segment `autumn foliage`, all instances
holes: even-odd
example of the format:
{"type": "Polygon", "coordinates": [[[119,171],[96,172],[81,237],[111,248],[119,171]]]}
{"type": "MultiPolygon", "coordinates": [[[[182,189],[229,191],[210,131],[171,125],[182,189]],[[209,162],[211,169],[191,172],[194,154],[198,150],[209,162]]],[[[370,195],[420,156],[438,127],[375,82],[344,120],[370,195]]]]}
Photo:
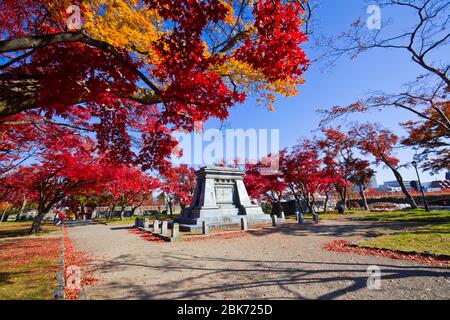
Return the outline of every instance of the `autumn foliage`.
{"type": "Polygon", "coordinates": [[[173,207],[176,202],[183,208],[189,206],[191,202],[194,190],[195,182],[195,170],[184,164],[177,167],[172,167],[164,171],[161,176],[162,179],[161,184],[161,189],[164,193],[171,215],[173,212],[173,207]]]}
{"type": "Polygon", "coordinates": [[[183,205],[189,203],[193,175],[190,168],[173,169],[169,158],[177,152],[177,143],[171,135],[174,130],[193,130],[195,125],[211,118],[226,119],[231,107],[254,95],[272,110],[276,95],[292,96],[296,94],[309,63],[301,46],[308,40],[303,29],[305,8],[303,2],[261,0],[257,1],[240,0],[182,1],[161,0],[151,1],[123,0],[114,1],[98,0],[89,1],[22,0],[0,2],[0,52],[2,56],[0,72],[0,197],[18,202],[24,195],[38,205],[39,214],[33,229],[37,230],[43,216],[57,205],[82,206],[87,202],[107,202],[135,208],[158,186],[157,180],[144,172],[154,170],[164,176],[166,192],[183,205]]]}
{"type": "Polygon", "coordinates": [[[0,5],[1,31],[0,52],[4,54],[7,63],[0,67],[0,115],[1,123],[28,123],[28,127],[37,122],[59,119],[81,134],[92,132],[96,135],[99,151],[107,153],[111,160],[139,165],[146,169],[160,169],[170,165],[167,160],[177,143],[169,136],[173,130],[182,129],[193,130],[194,123],[212,118],[226,119],[230,107],[245,100],[250,95],[259,96],[271,109],[277,93],[289,96],[296,94],[296,87],[303,82],[302,76],[309,63],[301,46],[308,39],[302,30],[304,8],[301,2],[260,0],[253,2],[245,0],[179,1],[160,0],[154,1],[121,0],[112,2],[103,0],[88,1],[23,0],[19,1],[2,1],[0,5]],[[81,13],[80,28],[68,30],[67,21],[73,19],[74,10],[65,11],[69,5],[78,5],[81,13]]]}

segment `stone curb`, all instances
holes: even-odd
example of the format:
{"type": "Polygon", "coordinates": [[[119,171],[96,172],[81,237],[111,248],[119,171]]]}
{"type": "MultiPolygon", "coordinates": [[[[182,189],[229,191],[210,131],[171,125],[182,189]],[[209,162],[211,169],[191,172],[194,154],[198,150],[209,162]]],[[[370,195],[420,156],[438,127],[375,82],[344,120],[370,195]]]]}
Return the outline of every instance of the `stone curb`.
{"type": "Polygon", "coordinates": [[[57,283],[58,283],[54,293],[54,299],[57,300],[65,300],[65,279],[64,274],[65,270],[64,255],[64,231],[65,233],[64,227],[64,223],[61,223],[61,234],[62,232],[61,241],[61,248],[60,259],[58,265],[58,269],[60,270],[56,272],[56,276],[57,283]]]}

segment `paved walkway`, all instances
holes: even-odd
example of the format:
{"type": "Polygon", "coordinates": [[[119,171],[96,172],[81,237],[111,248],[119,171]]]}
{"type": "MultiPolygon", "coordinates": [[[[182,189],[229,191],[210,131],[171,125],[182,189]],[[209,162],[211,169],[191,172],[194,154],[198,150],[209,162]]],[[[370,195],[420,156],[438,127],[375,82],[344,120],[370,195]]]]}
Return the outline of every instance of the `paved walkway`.
{"type": "Polygon", "coordinates": [[[212,239],[191,242],[157,243],[146,241],[123,226],[108,226],[100,224],[85,224],[69,228],[69,234],[77,249],[87,252],[94,258],[90,267],[100,282],[95,286],[86,288],[87,298],[94,299],[450,299],[450,269],[430,266],[408,261],[396,260],[381,257],[329,252],[322,249],[323,244],[336,239],[354,239],[376,236],[386,232],[394,232],[404,228],[403,224],[328,220],[317,225],[309,224],[302,226],[292,225],[288,228],[267,229],[251,232],[245,237],[230,239],[212,239]],[[369,290],[366,286],[368,265],[378,265],[381,269],[382,277],[381,290],[369,290]]]}

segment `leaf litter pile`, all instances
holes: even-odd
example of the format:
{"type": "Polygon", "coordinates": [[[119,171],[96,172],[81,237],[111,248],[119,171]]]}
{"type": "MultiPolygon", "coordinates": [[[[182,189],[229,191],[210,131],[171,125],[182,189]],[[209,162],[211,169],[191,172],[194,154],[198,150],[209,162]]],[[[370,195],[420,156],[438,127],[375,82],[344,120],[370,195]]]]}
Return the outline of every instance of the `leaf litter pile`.
{"type": "Polygon", "coordinates": [[[230,239],[241,238],[249,235],[249,233],[245,231],[242,231],[238,232],[230,232],[217,234],[213,234],[206,236],[192,237],[183,239],[183,241],[187,242],[198,241],[214,239],[230,239]]]}
{"type": "Polygon", "coordinates": [[[365,248],[353,246],[350,246],[351,242],[347,240],[335,240],[322,246],[325,250],[338,252],[343,253],[350,253],[367,256],[376,256],[389,258],[399,260],[403,260],[414,261],[428,264],[436,266],[450,266],[450,261],[440,259],[430,256],[415,254],[402,253],[387,249],[379,249],[365,248]]]}
{"type": "Polygon", "coordinates": [[[52,261],[56,261],[59,258],[60,244],[59,238],[29,238],[10,242],[3,244],[0,252],[1,268],[20,266],[32,263],[36,258],[43,259],[47,259],[52,261]]]}
{"type": "Polygon", "coordinates": [[[67,229],[65,225],[64,240],[64,251],[65,281],[66,285],[65,290],[65,300],[78,300],[80,296],[80,289],[72,289],[67,286],[67,282],[71,281],[71,275],[68,271],[68,267],[75,266],[79,267],[82,273],[80,283],[82,287],[95,285],[97,279],[93,277],[90,273],[86,271],[86,266],[89,261],[89,256],[82,252],[75,250],[72,242],[68,236],[67,229]]]}
{"type": "Polygon", "coordinates": [[[148,232],[140,230],[141,229],[135,228],[133,228],[129,230],[130,233],[139,235],[142,238],[147,241],[156,242],[160,243],[165,242],[164,240],[159,237],[152,234],[148,232]]]}

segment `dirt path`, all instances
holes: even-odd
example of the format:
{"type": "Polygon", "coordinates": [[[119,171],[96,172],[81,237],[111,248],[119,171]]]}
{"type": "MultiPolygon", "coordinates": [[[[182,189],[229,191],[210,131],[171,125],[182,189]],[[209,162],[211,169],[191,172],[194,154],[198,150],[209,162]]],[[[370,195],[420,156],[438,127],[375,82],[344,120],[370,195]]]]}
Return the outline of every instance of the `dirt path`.
{"type": "Polygon", "coordinates": [[[316,225],[293,226],[250,232],[248,236],[231,239],[212,239],[191,242],[157,243],[146,241],[131,233],[123,226],[109,226],[97,224],[75,226],[69,229],[69,234],[77,248],[91,254],[94,258],[91,267],[100,281],[96,286],[85,288],[89,299],[376,299],[450,299],[450,269],[430,266],[407,261],[395,260],[379,257],[329,252],[322,249],[323,244],[336,239],[353,239],[376,236],[383,233],[401,230],[405,224],[328,220],[316,225]],[[368,265],[378,265],[381,269],[381,290],[369,290],[366,286],[368,265]]]}

